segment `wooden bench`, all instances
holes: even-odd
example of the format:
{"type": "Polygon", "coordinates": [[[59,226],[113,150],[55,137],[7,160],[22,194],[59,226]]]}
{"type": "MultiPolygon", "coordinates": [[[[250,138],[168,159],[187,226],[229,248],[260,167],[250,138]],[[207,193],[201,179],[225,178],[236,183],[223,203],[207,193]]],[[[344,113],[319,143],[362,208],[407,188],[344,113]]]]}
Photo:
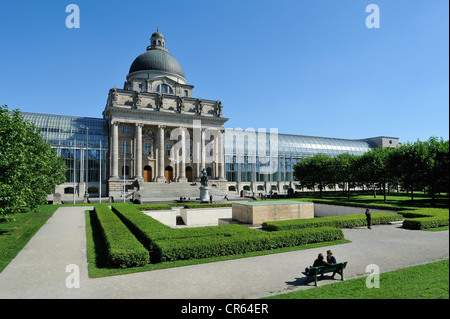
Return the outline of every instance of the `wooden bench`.
{"type": "Polygon", "coordinates": [[[325,266],[313,267],[309,268],[309,273],[303,272],[303,274],[308,277],[307,278],[307,284],[310,279],[314,279],[315,283],[315,286],[317,286],[317,277],[326,273],[338,273],[341,277],[342,282],[344,279],[343,271],[346,267],[347,261],[344,262],[338,263],[337,263],[330,266],[325,266]]]}

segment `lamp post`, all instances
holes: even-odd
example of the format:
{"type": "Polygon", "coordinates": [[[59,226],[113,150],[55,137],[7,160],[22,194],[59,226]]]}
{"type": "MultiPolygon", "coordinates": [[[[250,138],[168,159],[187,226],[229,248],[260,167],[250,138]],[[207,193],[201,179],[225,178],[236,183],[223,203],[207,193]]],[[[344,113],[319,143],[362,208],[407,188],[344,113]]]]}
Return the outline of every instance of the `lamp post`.
{"type": "Polygon", "coordinates": [[[102,146],[101,141],[100,139],[100,143],[99,160],[99,203],[101,203],[102,198],[102,169],[101,165],[102,157],[101,155],[102,151],[102,146]]]}
{"type": "Polygon", "coordinates": [[[88,146],[88,132],[89,128],[87,126],[86,129],[86,158],[85,173],[86,181],[85,194],[84,196],[86,200],[89,196],[88,189],[88,164],[89,156],[88,151],[89,153],[88,146]]]}
{"type": "Polygon", "coordinates": [[[123,170],[123,201],[125,204],[126,188],[125,176],[126,174],[126,158],[125,160],[126,154],[126,144],[127,143],[123,142],[123,157],[124,161],[123,170]]]}
{"type": "Polygon", "coordinates": [[[74,153],[73,158],[73,204],[77,203],[76,202],[75,194],[76,184],[76,139],[74,140],[73,155],[74,153]]]}

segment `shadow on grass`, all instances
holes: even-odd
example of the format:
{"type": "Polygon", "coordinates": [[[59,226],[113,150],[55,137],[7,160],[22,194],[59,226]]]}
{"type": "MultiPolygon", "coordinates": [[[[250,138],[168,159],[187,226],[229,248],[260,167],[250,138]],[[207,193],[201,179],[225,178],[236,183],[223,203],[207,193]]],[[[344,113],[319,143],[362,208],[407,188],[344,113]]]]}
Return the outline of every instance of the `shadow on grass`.
{"type": "Polygon", "coordinates": [[[106,250],[103,239],[99,222],[93,210],[91,210],[90,212],[89,210],[90,217],[90,221],[92,232],[92,236],[94,245],[95,255],[96,256],[95,261],[95,266],[98,268],[107,268],[106,265],[106,250]]]}

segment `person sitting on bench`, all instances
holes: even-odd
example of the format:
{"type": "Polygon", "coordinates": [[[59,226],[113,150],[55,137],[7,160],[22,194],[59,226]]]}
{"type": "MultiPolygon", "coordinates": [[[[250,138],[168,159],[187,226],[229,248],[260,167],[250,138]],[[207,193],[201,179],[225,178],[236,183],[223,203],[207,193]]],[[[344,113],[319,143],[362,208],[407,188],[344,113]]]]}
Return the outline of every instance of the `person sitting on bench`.
{"type": "MultiPolygon", "coordinates": [[[[319,253],[318,257],[314,262],[312,267],[327,266],[331,266],[331,264],[324,260],[324,257],[322,253],[319,253]]],[[[305,270],[306,275],[307,274],[309,273],[309,268],[311,267],[307,267],[305,270]]],[[[323,277],[323,274],[322,275],[323,277]]]]}
{"type": "MultiPolygon", "coordinates": [[[[336,258],[333,256],[333,252],[331,250],[327,250],[327,258],[326,258],[328,263],[332,265],[332,264],[336,264],[337,262],[336,258]]],[[[336,271],[334,271],[331,277],[333,280],[336,273],[336,271]]]]}

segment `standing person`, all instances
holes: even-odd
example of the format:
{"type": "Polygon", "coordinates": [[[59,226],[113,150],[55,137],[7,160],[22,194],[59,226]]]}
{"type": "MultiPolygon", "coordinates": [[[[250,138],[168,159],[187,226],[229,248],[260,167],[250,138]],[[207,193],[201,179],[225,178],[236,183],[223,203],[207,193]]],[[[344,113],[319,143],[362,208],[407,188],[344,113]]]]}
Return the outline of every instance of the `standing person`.
{"type": "Polygon", "coordinates": [[[366,209],[365,213],[367,222],[368,229],[371,229],[371,214],[369,210],[370,209],[366,209]]]}
{"type": "Polygon", "coordinates": [[[214,202],[213,201],[213,197],[214,196],[210,195],[210,203],[214,202]]]}

